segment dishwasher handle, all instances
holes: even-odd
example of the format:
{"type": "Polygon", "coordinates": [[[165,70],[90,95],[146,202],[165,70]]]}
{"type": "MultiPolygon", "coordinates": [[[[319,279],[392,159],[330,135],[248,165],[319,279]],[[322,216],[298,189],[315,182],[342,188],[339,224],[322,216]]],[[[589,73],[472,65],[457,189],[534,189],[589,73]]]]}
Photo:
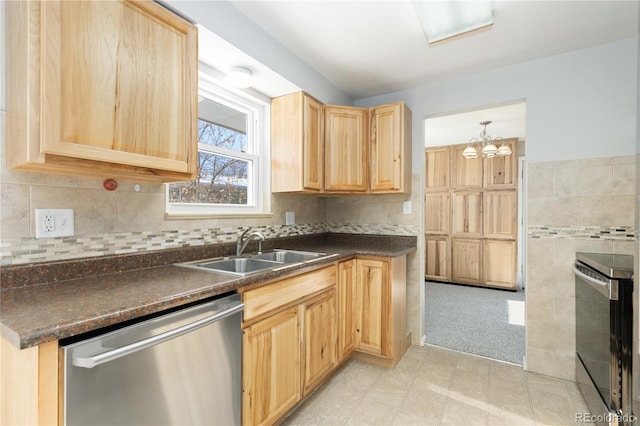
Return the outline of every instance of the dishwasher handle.
{"type": "Polygon", "coordinates": [[[225,310],[199,320],[179,327],[161,334],[154,336],[105,352],[96,355],[84,357],[80,356],[74,356],[72,362],[73,366],[84,368],[91,368],[131,354],[136,352],[159,344],[183,335],[240,312],[244,309],[244,304],[240,302],[236,302],[232,306],[225,310]]]}
{"type": "Polygon", "coordinates": [[[592,276],[585,274],[581,269],[580,271],[581,266],[574,264],[573,267],[573,271],[576,276],[584,280],[593,286],[601,293],[607,297],[611,300],[618,300],[618,294],[617,281],[608,279],[604,280],[600,280],[592,276]]]}

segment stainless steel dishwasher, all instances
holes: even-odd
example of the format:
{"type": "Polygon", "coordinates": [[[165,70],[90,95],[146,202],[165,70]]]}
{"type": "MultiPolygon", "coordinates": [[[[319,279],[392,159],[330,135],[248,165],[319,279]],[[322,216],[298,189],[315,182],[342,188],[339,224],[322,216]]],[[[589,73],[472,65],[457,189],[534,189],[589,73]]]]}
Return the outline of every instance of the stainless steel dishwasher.
{"type": "Polygon", "coordinates": [[[159,316],[74,343],[61,342],[64,352],[64,423],[68,425],[196,425],[233,425],[241,423],[242,351],[241,319],[243,307],[239,295],[235,294],[159,316]]]}

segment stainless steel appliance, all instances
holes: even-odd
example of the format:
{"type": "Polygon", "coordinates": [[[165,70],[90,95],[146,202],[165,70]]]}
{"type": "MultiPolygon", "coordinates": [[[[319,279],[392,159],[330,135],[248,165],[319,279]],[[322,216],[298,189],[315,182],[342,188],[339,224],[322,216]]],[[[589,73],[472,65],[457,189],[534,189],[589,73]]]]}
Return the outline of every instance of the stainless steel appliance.
{"type": "Polygon", "coordinates": [[[235,294],[146,319],[134,324],[77,342],[61,342],[64,350],[64,423],[68,425],[143,425],[188,425],[232,425],[241,423],[242,349],[241,319],[243,307],[239,295],[235,294]]]}
{"type": "Polygon", "coordinates": [[[633,314],[633,256],[577,252],[573,269],[575,273],[576,321],[576,379],[591,413],[578,413],[584,415],[580,420],[601,424],[634,424],[632,404],[633,314]],[[589,418],[584,417],[585,414],[590,414],[589,418]]]}

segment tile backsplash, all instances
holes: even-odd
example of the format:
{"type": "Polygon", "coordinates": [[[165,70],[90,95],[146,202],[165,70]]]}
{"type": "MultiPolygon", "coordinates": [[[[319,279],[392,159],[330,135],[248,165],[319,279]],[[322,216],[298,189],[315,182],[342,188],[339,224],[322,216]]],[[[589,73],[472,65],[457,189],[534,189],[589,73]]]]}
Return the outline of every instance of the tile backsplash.
{"type": "MultiPolygon", "coordinates": [[[[234,242],[247,226],[209,228],[182,230],[106,233],[72,237],[39,239],[29,238],[6,239],[0,242],[0,265],[9,265],[48,261],[83,258],[117,254],[123,254],[183,247],[191,247],[209,244],[234,242]]],[[[413,236],[417,235],[417,230],[408,225],[351,224],[339,223],[328,224],[317,223],[313,224],[252,226],[251,229],[262,232],[267,239],[272,238],[316,234],[326,232],[357,234],[373,234],[413,236]]]]}

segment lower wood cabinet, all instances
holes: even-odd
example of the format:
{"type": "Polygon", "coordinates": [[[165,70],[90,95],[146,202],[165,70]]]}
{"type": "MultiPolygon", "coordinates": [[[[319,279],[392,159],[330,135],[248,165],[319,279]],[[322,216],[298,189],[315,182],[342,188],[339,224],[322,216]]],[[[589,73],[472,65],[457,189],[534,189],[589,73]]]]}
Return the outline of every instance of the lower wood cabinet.
{"type": "Polygon", "coordinates": [[[338,264],[338,280],[337,284],[338,288],[338,361],[340,362],[346,359],[350,356],[356,345],[357,324],[358,316],[356,295],[357,291],[356,260],[352,259],[338,264]]]}
{"type": "Polygon", "coordinates": [[[303,397],[309,394],[337,365],[337,331],[336,290],[331,290],[307,302],[302,305],[304,354],[304,374],[303,397]]]}
{"type": "Polygon", "coordinates": [[[451,281],[451,269],[450,240],[448,236],[438,235],[425,235],[425,279],[440,281],[451,281]]]}
{"type": "Polygon", "coordinates": [[[515,240],[484,240],[483,272],[485,285],[503,288],[514,289],[517,278],[517,245],[515,240]]]}
{"type": "Polygon", "coordinates": [[[336,264],[241,291],[245,306],[243,322],[243,425],[269,425],[275,423],[326,377],[337,364],[336,284],[336,264]]]}
{"type": "Polygon", "coordinates": [[[407,347],[406,324],[406,255],[394,258],[381,258],[359,257],[356,260],[357,289],[356,294],[357,318],[356,351],[353,356],[389,368],[394,368],[406,351],[407,347]]]}
{"type": "Polygon", "coordinates": [[[243,330],[243,424],[248,425],[260,425],[271,424],[281,417],[301,399],[301,356],[299,308],[296,306],[285,310],[263,320],[243,330]]]}
{"type": "Polygon", "coordinates": [[[407,350],[406,321],[406,255],[394,258],[360,257],[292,276],[240,290],[245,307],[243,322],[243,425],[270,425],[275,423],[326,379],[339,364],[351,356],[390,368],[395,366],[407,350]]]}
{"type": "Polygon", "coordinates": [[[462,283],[478,284],[482,282],[482,240],[478,239],[472,239],[454,238],[452,241],[452,281],[462,283]]]}

